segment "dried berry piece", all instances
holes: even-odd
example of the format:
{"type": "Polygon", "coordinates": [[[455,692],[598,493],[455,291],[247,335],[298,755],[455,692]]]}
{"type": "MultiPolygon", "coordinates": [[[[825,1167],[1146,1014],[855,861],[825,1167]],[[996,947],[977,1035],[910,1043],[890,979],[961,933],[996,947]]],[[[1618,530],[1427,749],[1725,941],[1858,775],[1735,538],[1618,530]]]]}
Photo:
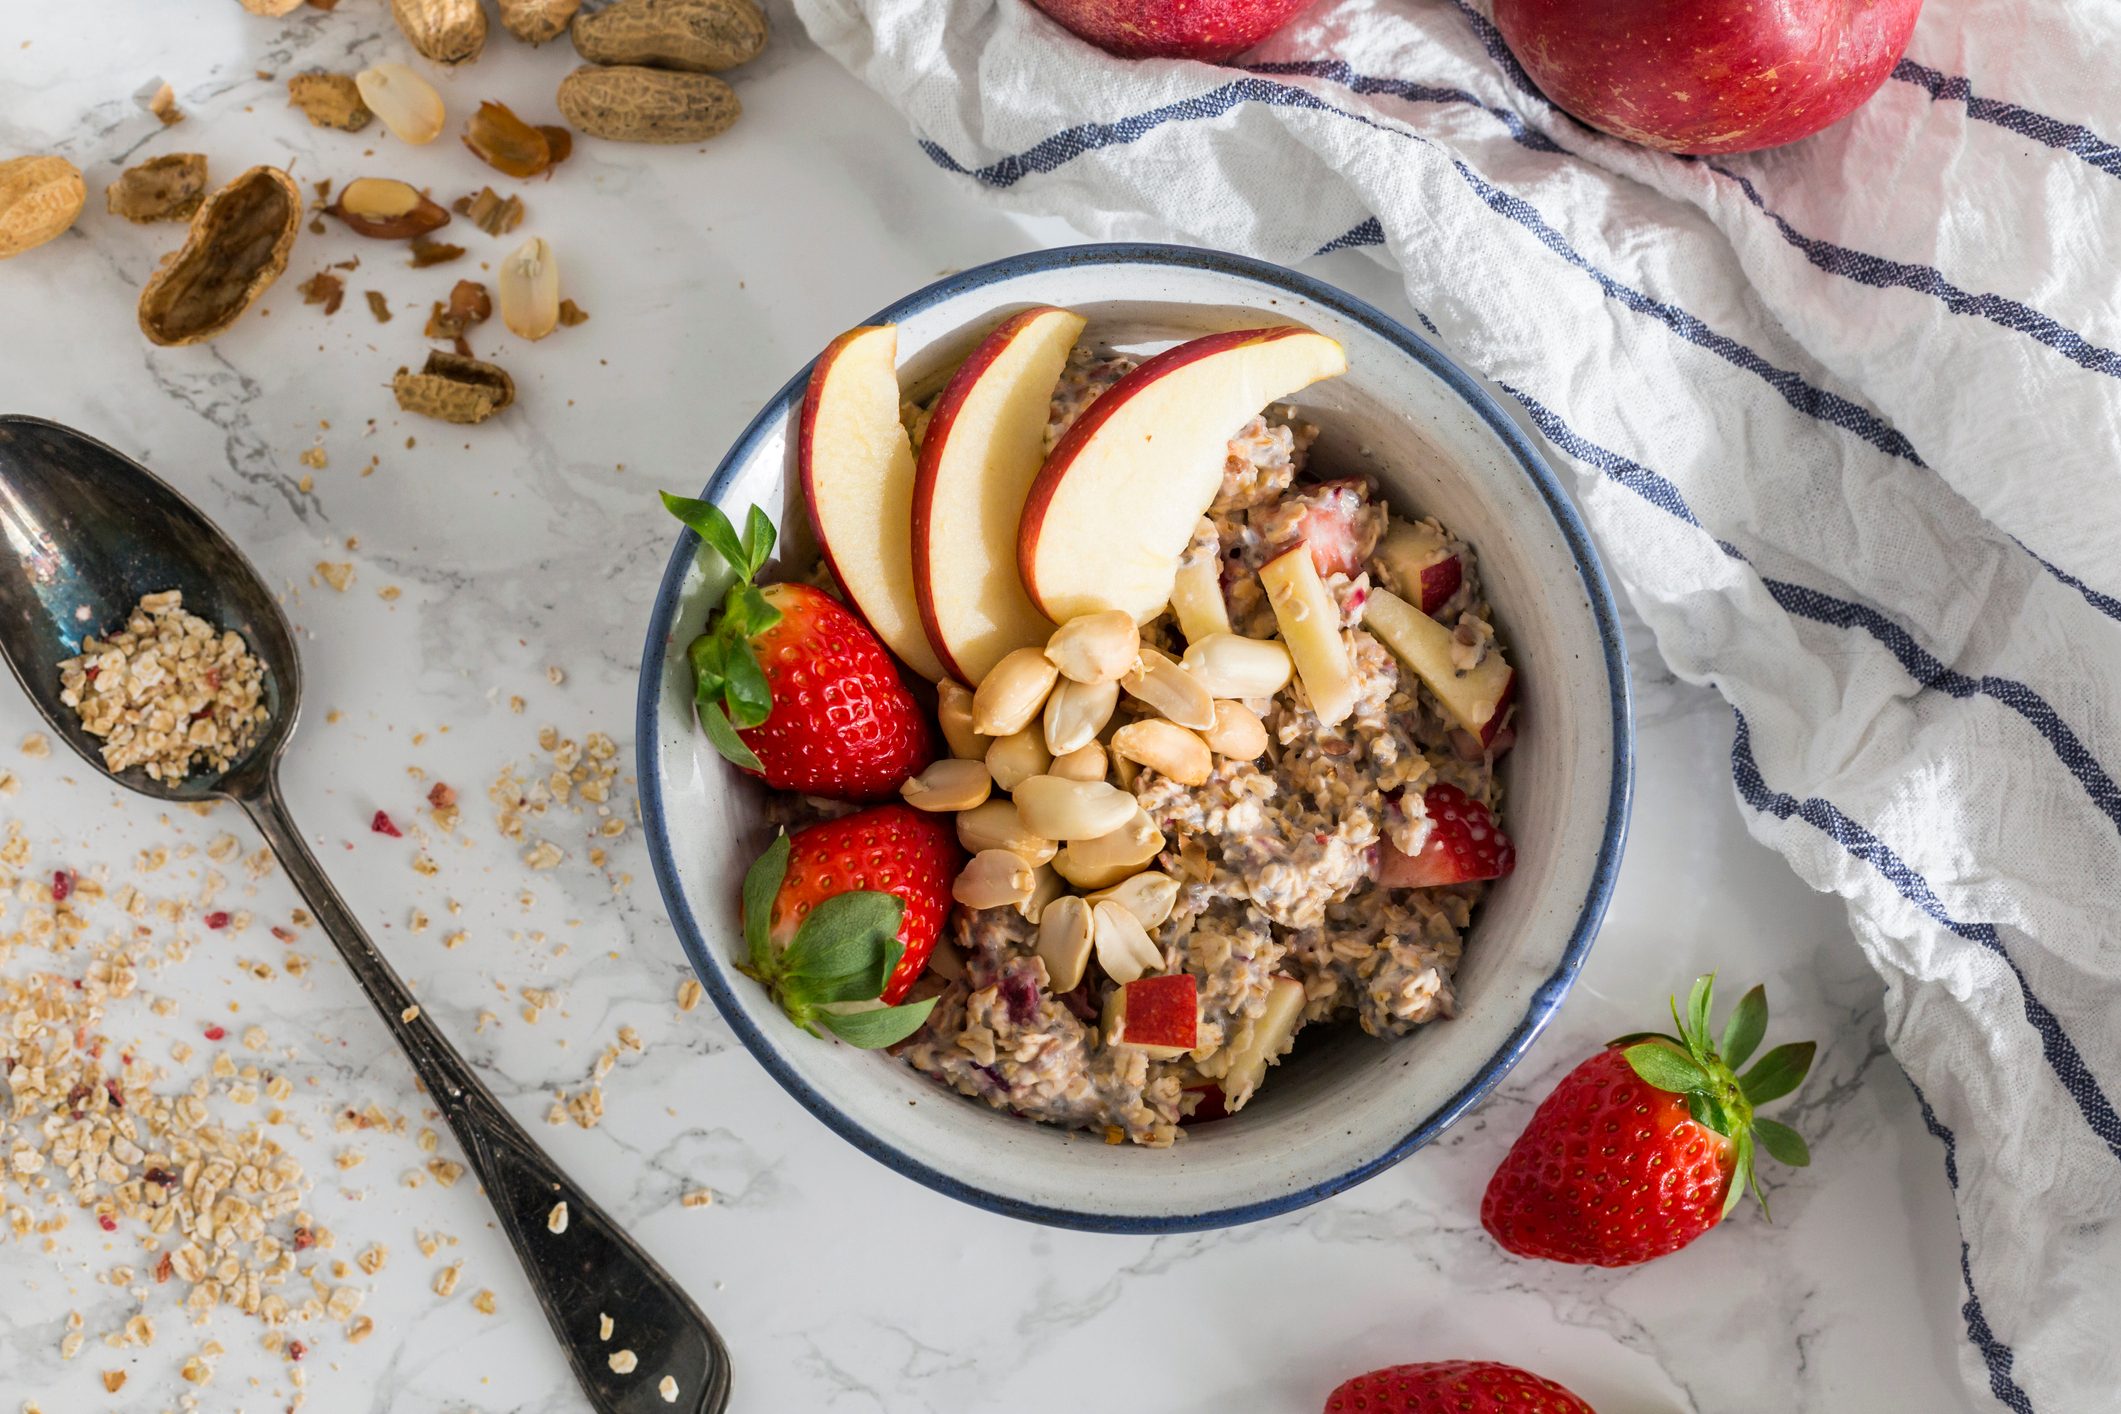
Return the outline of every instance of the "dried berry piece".
{"type": "Polygon", "coordinates": [[[198,153],[176,153],[159,156],[124,171],[106,190],[107,211],[139,224],[168,219],[190,219],[203,201],[207,182],[207,159],[198,153]]]}
{"type": "Polygon", "coordinates": [[[250,169],[207,198],[194,217],[185,245],[151,276],[140,297],[138,322],[150,340],[165,346],[186,345],[210,339],[230,326],[283,271],[302,216],[302,198],[292,179],[280,169],[262,166],[250,169]]]}
{"type": "Polygon", "coordinates": [[[378,323],[388,323],[393,317],[386,298],[380,291],[365,291],[365,297],[374,318],[378,323]]]}
{"type": "Polygon", "coordinates": [[[449,212],[409,184],[395,179],[361,178],[349,183],[326,211],[360,235],[374,238],[399,239],[424,235],[450,222],[449,212]]]}
{"type": "Polygon", "coordinates": [[[401,368],[392,382],[397,404],[405,411],[458,424],[478,424],[514,402],[513,380],[497,366],[452,353],[431,351],[420,374],[401,368]]]}
{"type": "Polygon", "coordinates": [[[684,143],[706,140],[729,128],[741,111],[735,91],[714,76],[629,66],[609,67],[585,65],[565,77],[556,97],[563,118],[578,131],[607,140],[655,143],[684,143]]]}
{"type": "Polygon", "coordinates": [[[440,135],[446,123],[446,110],[440,94],[430,83],[403,63],[382,62],[361,71],[354,77],[360,97],[395,137],[411,145],[425,145],[440,135]]]}
{"type": "Polygon", "coordinates": [[[752,0],[621,0],[576,21],[571,37],[582,58],[603,65],[635,65],[694,72],[714,72],[743,64],[763,50],[768,38],[767,20],[752,0]]]}
{"type": "Polygon", "coordinates": [[[8,258],[58,237],[72,225],[84,203],[86,191],[81,172],[65,159],[55,156],[26,156],[0,162],[0,259],[8,258]]]}
{"type": "Polygon", "coordinates": [[[549,139],[541,130],[526,123],[504,104],[487,100],[482,103],[467,125],[463,140],[466,146],[484,162],[509,176],[528,178],[546,170],[553,162],[549,139]]]}
{"type": "Polygon", "coordinates": [[[295,75],[289,79],[290,105],[302,111],[312,124],[351,132],[364,129],[375,116],[362,97],[357,82],[349,75],[316,72],[295,75]]]}
{"type": "Polygon", "coordinates": [[[459,198],[452,207],[459,214],[464,215],[487,234],[497,236],[513,231],[521,222],[524,212],[520,199],[512,195],[503,199],[490,187],[483,187],[479,193],[459,198]]]}
{"type": "Polygon", "coordinates": [[[307,305],[321,304],[326,317],[335,314],[340,307],[344,296],[344,280],[328,270],[320,270],[297,288],[307,305]]]}
{"type": "Polygon", "coordinates": [[[504,260],[497,275],[497,301],[503,322],[513,332],[531,341],[543,338],[557,327],[559,315],[559,275],[556,260],[547,242],[534,236],[504,260]]]}
{"type": "Polygon", "coordinates": [[[411,257],[409,264],[414,268],[424,268],[456,260],[465,254],[465,249],[460,246],[419,236],[411,243],[411,257]]]}
{"type": "Polygon", "coordinates": [[[571,299],[563,299],[559,302],[558,313],[558,323],[563,327],[573,327],[588,321],[590,316],[571,299]]]}

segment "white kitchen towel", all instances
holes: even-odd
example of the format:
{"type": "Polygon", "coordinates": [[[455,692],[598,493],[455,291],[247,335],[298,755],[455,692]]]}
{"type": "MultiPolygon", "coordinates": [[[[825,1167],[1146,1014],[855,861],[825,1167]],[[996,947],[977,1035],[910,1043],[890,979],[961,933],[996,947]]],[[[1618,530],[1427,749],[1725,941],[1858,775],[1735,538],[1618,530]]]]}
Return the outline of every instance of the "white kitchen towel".
{"type": "Polygon", "coordinates": [[[1916,1088],[1960,1205],[1966,1373],[1980,1395],[2014,1411],[2081,1414],[2121,1408],[2121,572],[2121,7],[2103,1],[1931,0],[1906,58],[1872,101],[1836,129],[1779,152],[1684,159],[1626,145],[1578,125],[1538,94],[1481,10],[1460,0],[1326,0],[1234,66],[1110,59],[1018,0],[795,0],[813,37],[904,113],[931,159],[989,200],[1111,236],[1167,235],[1289,262],[1328,248],[1367,247],[1398,270],[1417,318],[1452,352],[1501,386],[1577,473],[1577,490],[1606,559],[1680,677],[1717,688],[1736,714],[1731,773],[1750,828],[1813,885],[1846,898],[1856,937],[1887,981],[1889,1041],[1916,1088]]]}

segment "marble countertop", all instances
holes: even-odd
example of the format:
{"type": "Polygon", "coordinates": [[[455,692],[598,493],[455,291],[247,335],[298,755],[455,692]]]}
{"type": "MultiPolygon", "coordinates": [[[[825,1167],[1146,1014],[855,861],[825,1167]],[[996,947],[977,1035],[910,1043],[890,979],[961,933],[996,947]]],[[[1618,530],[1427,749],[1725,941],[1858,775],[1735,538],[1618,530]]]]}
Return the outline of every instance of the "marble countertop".
{"type": "MultiPolygon", "coordinates": [[[[1731,717],[1712,694],[1675,682],[1631,621],[1641,746],[1632,842],[1604,934],[1562,1014],[1496,1096],[1426,1151],[1350,1193],[1290,1216],[1226,1232],[1146,1240],[1048,1231],[954,1204],[862,1157],[782,1095],[711,1012],[674,1006],[685,971],[633,827],[591,863],[593,816],[556,812],[540,826],[570,857],[534,875],[496,827],[488,783],[540,759],[539,727],[614,737],[630,772],[632,695],[648,601],[674,532],[652,491],[695,488],[742,423],[833,333],[943,272],[1070,236],[992,212],[927,162],[889,110],[810,46],[784,9],[769,53],[736,76],[745,116],[704,151],[583,143],[555,178],[517,187],[590,322],[530,347],[490,326],[473,340],[514,372],[521,404],[488,426],[463,430],[400,415],[386,384],[421,353],[426,303],[506,247],[465,226],[466,262],[414,272],[396,249],[333,230],[298,240],[287,276],[228,335],[197,349],[151,349],[134,326],[135,293],[180,231],[105,216],[99,192],[124,164],[164,151],[204,151],[219,181],[256,162],[289,165],[299,179],[399,176],[449,197],[495,178],[450,138],[424,149],[312,128],[285,106],[285,74],[407,57],[378,0],[262,20],[228,0],[109,0],[97,5],[12,6],[0,63],[0,155],[56,150],[86,172],[91,205],[67,237],[0,267],[0,409],[62,419],[141,457],[220,519],[276,584],[303,638],[310,707],[287,765],[287,792],[305,832],[394,963],[513,1109],[688,1285],[730,1343],[740,1411],[1313,1410],[1339,1378],[1385,1362],[1457,1356],[1508,1358],[1568,1382],[1603,1411],[1968,1409],[1960,1378],[1958,1240],[1941,1156],[1882,1037],[1881,988],[1853,947],[1839,902],[1810,893],[1741,826],[1727,772],[1731,717]],[[1788,1117],[1812,1139],[1814,1168],[1773,1171],[1774,1226],[1748,1210],[1687,1252],[1629,1273],[1588,1272],[1506,1258],[1478,1227],[1479,1190],[1538,1099],[1593,1044],[1652,1019],[1664,992],[1706,969],[1769,983],[1783,1035],[1822,1038],[1820,1064],[1788,1117]],[[435,873],[414,871],[420,841],[370,833],[378,808],[412,824],[435,778],[463,793],[457,835],[425,827],[435,873]],[[601,1124],[545,1123],[556,1095],[581,1090],[622,1025],[641,1038],[605,1078],[601,1124]],[[328,319],[294,290],[315,269],[359,254],[345,307],[328,319]],[[188,120],[165,130],[132,96],[168,80],[188,120]],[[535,1025],[522,1016],[524,986],[555,994],[535,1025]],[[318,576],[319,562],[354,566],[343,591],[318,576]],[[373,320],[366,290],[383,293],[394,319],[373,320]]],[[[297,902],[277,874],[228,891],[252,927],[215,933],[159,925],[139,996],[114,1006],[105,1029],[158,1057],[208,1024],[266,1029],[265,1061],[295,1083],[275,1136],[303,1160],[337,1260],[379,1242],[391,1256],[375,1276],[352,1273],[375,1333],[349,1344],[336,1322],[305,1331],[308,1410],[576,1410],[584,1407],[475,1186],[421,1181],[423,1104],[388,1038],[314,929],[275,939],[297,902]],[[407,1128],[343,1133],[333,1117],[373,1105],[407,1128]],[[464,1280],[447,1300],[430,1290],[436,1269],[461,1258],[464,1280]],[[457,1239],[429,1259],[415,1245],[420,1231],[457,1239]]],[[[170,1287],[113,1285],[107,1273],[141,1248],[78,1212],[52,1240],[0,1241],[0,1404],[49,1410],[288,1407],[292,1368],[233,1310],[193,1329],[170,1287]],[[112,1349],[101,1338],[141,1308],[159,1324],[153,1346],[112,1349]],[[209,1339],[227,1347],[207,1387],[184,1384],[177,1369],[209,1339]],[[82,1313],[86,1347],[62,1360],[67,1311],[82,1313]]],[[[236,815],[172,815],[90,777],[71,756],[19,753],[31,709],[0,692],[0,761],[21,783],[0,809],[27,831],[34,871],[69,867],[133,879],[141,851],[172,850],[148,892],[195,896],[214,835],[256,842],[236,815]]],[[[497,32],[480,62],[440,80],[455,114],[492,97],[547,118],[566,47],[532,51],[497,32]]],[[[1389,273],[1351,253],[1310,267],[1391,309],[1403,307],[1389,273]]],[[[67,965],[19,945],[0,973],[67,965]]],[[[204,1065],[203,1046],[163,1082],[178,1089],[204,1065]]]]}

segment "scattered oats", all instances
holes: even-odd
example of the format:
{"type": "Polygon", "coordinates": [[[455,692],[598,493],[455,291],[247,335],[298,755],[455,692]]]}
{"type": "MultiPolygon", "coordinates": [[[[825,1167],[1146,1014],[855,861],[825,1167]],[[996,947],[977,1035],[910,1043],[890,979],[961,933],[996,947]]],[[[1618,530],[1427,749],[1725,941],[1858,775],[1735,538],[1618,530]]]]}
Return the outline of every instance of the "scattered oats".
{"type": "Polygon", "coordinates": [[[408,924],[409,930],[415,933],[423,932],[428,928],[430,921],[428,915],[418,908],[414,908],[411,913],[408,924]]]}
{"type": "Polygon", "coordinates": [[[195,1355],[186,1358],[179,1371],[180,1375],[186,1382],[197,1385],[203,1385],[211,1381],[213,1370],[210,1364],[195,1355]]]}
{"type": "Polygon", "coordinates": [[[713,1203],[713,1195],[711,1190],[704,1188],[697,1188],[686,1192],[680,1197],[681,1207],[690,1209],[708,1206],[713,1203]]]}
{"type": "Polygon", "coordinates": [[[496,1308],[496,1300],[493,1292],[487,1289],[482,1289],[473,1298],[471,1303],[474,1309],[482,1314],[489,1315],[495,1314],[496,1308]]]}
{"type": "Polygon", "coordinates": [[[0,795],[12,796],[20,790],[20,782],[12,771],[0,766],[0,795]]]}
{"type": "Polygon", "coordinates": [[[143,596],[122,627],[107,638],[85,637],[81,655],[60,664],[61,701],[79,713],[84,731],[105,740],[100,752],[112,772],[143,766],[151,779],[180,781],[197,765],[223,770],[247,747],[269,714],[262,700],[262,667],[237,633],[219,633],[205,620],[183,610],[181,591],[169,590],[143,596]]]}
{"type": "Polygon", "coordinates": [[[676,1404],[680,1391],[677,1381],[672,1376],[666,1375],[660,1379],[657,1389],[660,1396],[666,1403],[676,1404]]]}
{"type": "Polygon", "coordinates": [[[452,1188],[465,1172],[464,1166],[453,1160],[438,1157],[428,1161],[426,1167],[440,1185],[452,1188]]]}
{"type": "Polygon", "coordinates": [[[623,1349],[613,1353],[608,1359],[609,1368],[616,1374],[629,1374],[637,1368],[638,1360],[632,1349],[623,1349]]]}
{"type": "Polygon", "coordinates": [[[563,862],[566,856],[560,848],[549,841],[542,839],[523,853],[523,860],[532,870],[544,870],[552,868],[563,862]]]}
{"type": "Polygon", "coordinates": [[[398,585],[386,585],[378,591],[380,598],[388,602],[394,602],[401,597],[402,591],[398,585]]]}
{"type": "Polygon", "coordinates": [[[365,1162],[365,1154],[361,1149],[349,1147],[340,1151],[334,1158],[334,1165],[342,1171],[349,1171],[365,1162]]]}
{"type": "Polygon", "coordinates": [[[415,856],[412,865],[415,872],[425,876],[432,876],[438,873],[438,867],[431,857],[423,852],[415,856]]]}
{"type": "Polygon", "coordinates": [[[401,1022],[409,1024],[418,1019],[421,1013],[417,1005],[406,1007],[400,1014],[401,1022]]]}
{"type": "Polygon", "coordinates": [[[344,592],[352,582],[355,574],[355,568],[351,563],[341,562],[317,562],[316,572],[337,592],[344,592]]]}
{"type": "Polygon", "coordinates": [[[439,1135],[433,1128],[424,1127],[417,1133],[416,1144],[420,1151],[431,1154],[438,1152],[439,1146],[439,1135]]]}
{"type": "Polygon", "coordinates": [[[321,442],[302,452],[297,459],[304,465],[319,470],[328,467],[328,454],[321,442]]]}
{"type": "Polygon", "coordinates": [[[527,707],[527,701],[519,695],[511,695],[509,699],[509,709],[513,714],[520,715],[524,713],[527,707]]]}
{"type": "Polygon", "coordinates": [[[607,1314],[599,1313],[599,1341],[608,1341],[612,1336],[615,1326],[613,1319],[607,1314]]]}
{"type": "Polygon", "coordinates": [[[546,674],[549,682],[556,686],[564,684],[567,678],[565,671],[557,665],[547,665],[546,674]]]}
{"type": "Polygon", "coordinates": [[[51,747],[48,739],[43,733],[31,732],[23,738],[20,749],[23,755],[31,759],[47,759],[51,754],[51,747]]]}
{"type": "Polygon", "coordinates": [[[127,1372],[121,1369],[113,1369],[102,1372],[101,1381],[106,1391],[114,1393],[122,1389],[127,1379],[127,1372]]]}
{"type": "Polygon", "coordinates": [[[460,929],[445,935],[442,941],[445,949],[454,950],[469,940],[467,931],[460,929]]]}
{"type": "Polygon", "coordinates": [[[644,1045],[636,1029],[630,1025],[622,1025],[618,1030],[617,1035],[619,1043],[627,1049],[637,1053],[644,1051],[644,1045]]]}
{"type": "Polygon", "coordinates": [[[383,1243],[373,1243],[356,1256],[356,1263],[366,1274],[375,1275],[385,1266],[388,1256],[388,1249],[383,1243]]]}
{"type": "Polygon", "coordinates": [[[597,1126],[605,1112],[604,1096],[600,1085],[593,1083],[581,1091],[563,1098],[568,1117],[580,1128],[589,1129],[597,1126]]]}
{"type": "Polygon", "coordinates": [[[446,1298],[452,1295],[459,1281],[463,1262],[460,1260],[441,1269],[437,1274],[433,1283],[433,1289],[436,1295],[446,1298]]]}
{"type": "Polygon", "coordinates": [[[549,1231],[554,1234],[562,1234],[567,1230],[569,1218],[568,1205],[564,1200],[555,1204],[548,1214],[547,1225],[549,1231]]]}
{"type": "Polygon", "coordinates": [[[365,1315],[356,1317],[347,1327],[345,1334],[349,1343],[356,1344],[361,1343],[373,1333],[374,1325],[373,1319],[365,1315]]]}
{"type": "Polygon", "coordinates": [[[698,1006],[703,996],[704,989],[697,979],[689,977],[682,980],[678,988],[677,997],[677,1007],[682,1012],[690,1012],[698,1006]]]}
{"type": "Polygon", "coordinates": [[[71,1360],[77,1356],[85,1341],[84,1333],[75,1329],[63,1337],[59,1347],[62,1359],[71,1360]]]}
{"type": "Polygon", "coordinates": [[[332,1319],[342,1321],[350,1319],[359,1309],[365,1294],[356,1288],[342,1286],[334,1289],[326,1302],[325,1311],[332,1319]]]}
{"type": "Polygon", "coordinates": [[[315,481],[312,475],[305,473],[297,480],[297,490],[303,494],[309,494],[314,491],[315,481]]]}

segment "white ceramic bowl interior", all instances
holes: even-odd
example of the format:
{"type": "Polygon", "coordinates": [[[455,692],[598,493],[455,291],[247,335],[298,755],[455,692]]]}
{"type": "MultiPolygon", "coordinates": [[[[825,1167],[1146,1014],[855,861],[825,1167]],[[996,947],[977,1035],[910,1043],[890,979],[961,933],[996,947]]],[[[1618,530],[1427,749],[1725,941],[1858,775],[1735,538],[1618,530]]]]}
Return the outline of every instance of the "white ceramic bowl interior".
{"type": "MultiPolygon", "coordinates": [[[[696,726],[685,654],[727,581],[698,563],[696,538],[685,532],[666,573],[645,648],[638,734],[644,815],[656,871],[676,929],[705,986],[746,1045],[795,1098],[851,1142],[909,1176],[965,1200],[1031,1220],[1102,1230],[1169,1231],[1240,1223],[1318,1200],[1382,1170],[1442,1130],[1509,1070],[1561,1001],[1594,935],[1617,867],[1629,799],[1631,730],[1624,658],[1609,591],[1583,527],[1538,452],[1464,372],[1404,327],[1346,294],[1275,265],[1173,245],[1100,245],[1041,252],[950,276],[870,320],[898,323],[901,376],[908,389],[929,392],[996,321],[1027,304],[1058,304],[1087,316],[1089,340],[1139,354],[1212,330],[1300,322],[1342,342],[1350,371],[1297,397],[1322,430],[1311,465],[1324,474],[1361,470],[1376,478],[1396,510],[1435,515],[1474,546],[1501,637],[1519,671],[1520,735],[1504,766],[1504,822],[1519,847],[1516,873],[1495,887],[1474,920],[1457,980],[1459,1015],[1388,1043],[1346,1027],[1312,1027],[1241,1114],[1194,1128],[1173,1148],[1153,1151],[1027,1122],[950,1092],[898,1062],[800,1032],[732,963],[741,953],[736,904],[745,867],[770,840],[759,787],[722,762],[696,726]]],[[[791,556],[815,554],[794,495],[794,432],[806,368],[742,435],[703,493],[737,515],[754,503],[775,514],[791,556]]]]}

